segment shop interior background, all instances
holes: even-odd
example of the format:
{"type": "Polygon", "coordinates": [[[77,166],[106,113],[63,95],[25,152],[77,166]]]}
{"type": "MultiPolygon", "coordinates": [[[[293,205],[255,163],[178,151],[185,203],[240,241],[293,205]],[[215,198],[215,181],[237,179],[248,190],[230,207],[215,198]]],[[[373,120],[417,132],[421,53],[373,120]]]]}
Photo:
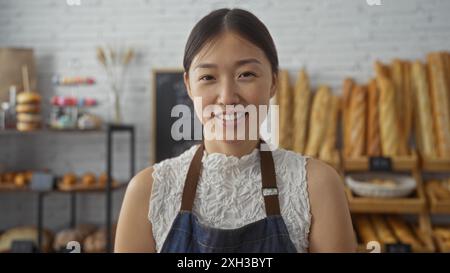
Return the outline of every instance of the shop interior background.
{"type": "MultiPolygon", "coordinates": [[[[62,92],[51,83],[53,74],[93,75],[97,81],[95,87],[80,91],[80,95],[89,95],[103,102],[97,110],[99,115],[107,115],[107,83],[101,66],[96,59],[96,46],[112,43],[123,43],[135,48],[137,55],[131,66],[125,86],[124,107],[124,121],[135,125],[137,131],[136,170],[146,168],[152,160],[152,120],[151,71],[155,68],[181,68],[184,47],[187,37],[195,22],[212,10],[224,7],[238,7],[247,9],[259,17],[268,27],[276,43],[279,55],[280,67],[289,70],[294,79],[302,66],[308,70],[313,88],[322,83],[327,83],[335,94],[340,94],[343,79],[349,75],[357,81],[367,81],[373,74],[372,64],[376,59],[387,62],[394,58],[411,59],[423,59],[427,52],[450,49],[450,32],[448,15],[450,0],[380,0],[381,5],[368,5],[379,1],[354,0],[286,1],[209,1],[189,0],[183,1],[163,0],[0,0],[0,47],[28,47],[34,49],[38,76],[38,90],[46,98],[62,92]]],[[[7,162],[8,166],[32,169],[48,168],[57,174],[68,172],[83,173],[87,171],[98,173],[104,171],[105,163],[104,135],[95,135],[58,137],[40,134],[26,142],[14,140],[15,136],[3,136],[0,148],[0,162],[7,162]]],[[[3,195],[0,204],[0,229],[29,224],[35,219],[35,195],[24,193],[20,194],[3,195]]],[[[79,195],[78,208],[78,222],[104,223],[104,194],[79,195]]],[[[45,226],[56,230],[66,226],[69,220],[67,216],[69,201],[65,196],[54,195],[47,198],[45,204],[45,226]]],[[[127,137],[119,137],[116,151],[123,154],[114,160],[115,178],[124,179],[128,177],[127,137]]],[[[113,216],[117,217],[124,191],[114,192],[114,205],[113,216]]]]}

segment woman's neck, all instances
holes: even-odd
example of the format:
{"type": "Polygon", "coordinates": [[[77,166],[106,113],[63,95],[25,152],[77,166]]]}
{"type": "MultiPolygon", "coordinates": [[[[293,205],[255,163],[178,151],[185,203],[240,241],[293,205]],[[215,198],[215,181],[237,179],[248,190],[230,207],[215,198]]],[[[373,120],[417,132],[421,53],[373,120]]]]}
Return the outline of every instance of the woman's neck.
{"type": "Polygon", "coordinates": [[[235,156],[239,158],[252,152],[256,148],[257,148],[259,144],[259,140],[247,140],[228,142],[217,140],[204,140],[206,152],[209,154],[214,153],[221,153],[227,155],[231,155],[235,156]]]}

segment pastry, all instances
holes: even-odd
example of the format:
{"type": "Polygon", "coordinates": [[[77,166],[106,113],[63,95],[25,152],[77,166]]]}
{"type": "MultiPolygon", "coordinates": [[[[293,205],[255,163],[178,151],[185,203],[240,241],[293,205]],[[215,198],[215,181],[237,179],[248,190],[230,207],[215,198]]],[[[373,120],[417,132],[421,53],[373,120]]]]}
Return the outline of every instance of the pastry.
{"type": "Polygon", "coordinates": [[[32,131],[36,130],[40,128],[40,123],[32,122],[17,122],[16,126],[17,130],[22,131],[32,131]]]}
{"type": "MultiPolygon", "coordinates": [[[[107,239],[106,234],[107,236],[106,228],[101,228],[95,232],[86,237],[86,238],[83,243],[83,246],[84,252],[89,253],[93,253],[106,252],[106,243],[107,239]]],[[[116,225],[113,225],[112,228],[111,232],[112,244],[114,244],[116,225]]]]}
{"type": "Polygon", "coordinates": [[[438,180],[437,180],[434,179],[427,182],[427,186],[434,194],[438,200],[450,200],[450,191],[444,185],[443,187],[443,183],[438,180]]]}
{"type": "Polygon", "coordinates": [[[349,157],[359,157],[365,155],[365,138],[366,131],[365,127],[366,125],[367,103],[367,87],[359,85],[355,85],[352,93],[350,105],[349,124],[349,144],[350,146],[349,157]]]}
{"type": "Polygon", "coordinates": [[[449,88],[447,85],[447,79],[448,75],[445,75],[445,63],[443,54],[436,52],[427,55],[430,83],[430,87],[432,114],[434,119],[435,139],[437,146],[438,157],[445,158],[450,158],[450,108],[448,96],[449,96],[449,88]]]}
{"type": "Polygon", "coordinates": [[[379,106],[378,108],[379,91],[377,87],[376,80],[372,79],[369,84],[368,89],[368,102],[367,125],[367,137],[366,148],[368,156],[380,156],[381,154],[380,132],[379,127],[379,106]]]}
{"type": "Polygon", "coordinates": [[[331,96],[330,91],[328,86],[321,85],[318,90],[314,97],[312,106],[311,111],[310,120],[309,124],[310,124],[308,135],[307,145],[305,153],[306,155],[316,157],[318,154],[320,146],[321,145],[325,135],[325,130],[329,125],[327,118],[328,118],[327,110],[330,106],[331,96]]]}
{"type": "Polygon", "coordinates": [[[412,92],[414,103],[414,107],[417,111],[414,111],[416,132],[416,139],[417,145],[422,155],[433,158],[437,156],[437,153],[434,141],[434,132],[430,98],[428,94],[429,88],[425,66],[419,61],[415,61],[412,65],[411,69],[412,87],[412,92]]]}
{"type": "Polygon", "coordinates": [[[295,88],[294,95],[294,122],[293,145],[293,150],[298,153],[304,153],[306,144],[306,140],[308,125],[309,111],[311,92],[309,82],[309,78],[305,70],[303,68],[299,73],[295,88]]]}
{"type": "Polygon", "coordinates": [[[19,113],[18,115],[17,113],[17,118],[18,122],[31,123],[40,123],[41,119],[41,115],[40,114],[24,113],[19,113]]]}
{"type": "Polygon", "coordinates": [[[380,91],[379,102],[379,109],[380,129],[382,156],[390,157],[398,155],[399,139],[399,133],[398,120],[396,115],[395,104],[395,95],[394,88],[392,82],[388,78],[384,77],[377,77],[377,85],[380,91]]]}
{"type": "Polygon", "coordinates": [[[20,104],[40,104],[41,100],[41,96],[38,93],[34,92],[30,92],[26,91],[28,92],[22,92],[17,95],[17,103],[20,104]]]}
{"type": "Polygon", "coordinates": [[[16,107],[16,112],[19,113],[40,113],[40,105],[36,104],[18,104],[16,107]]]}
{"type": "Polygon", "coordinates": [[[62,179],[62,184],[65,186],[72,186],[76,184],[77,180],[77,178],[75,174],[71,173],[68,173],[64,175],[62,179]]]}
{"type": "MultiPolygon", "coordinates": [[[[25,227],[18,227],[10,229],[4,232],[0,237],[0,252],[6,252],[11,250],[12,245],[13,241],[18,240],[30,240],[34,242],[37,248],[37,239],[38,233],[36,227],[23,226],[25,227]]],[[[49,252],[51,249],[51,244],[53,239],[53,235],[48,229],[44,229],[43,235],[42,248],[44,252],[49,252]]]]}
{"type": "Polygon", "coordinates": [[[53,249],[56,251],[66,250],[67,244],[68,242],[73,241],[80,242],[80,244],[85,240],[87,236],[93,232],[94,232],[95,228],[95,226],[82,224],[73,229],[65,229],[57,233],[54,240],[53,245],[53,249]]]}
{"type": "Polygon", "coordinates": [[[85,173],[82,177],[81,181],[82,185],[87,186],[91,186],[95,184],[96,182],[96,178],[94,174],[90,173],[85,173]]]}
{"type": "Polygon", "coordinates": [[[16,175],[14,179],[14,184],[19,187],[22,187],[26,185],[27,183],[27,179],[25,174],[24,173],[20,173],[16,175]]]}

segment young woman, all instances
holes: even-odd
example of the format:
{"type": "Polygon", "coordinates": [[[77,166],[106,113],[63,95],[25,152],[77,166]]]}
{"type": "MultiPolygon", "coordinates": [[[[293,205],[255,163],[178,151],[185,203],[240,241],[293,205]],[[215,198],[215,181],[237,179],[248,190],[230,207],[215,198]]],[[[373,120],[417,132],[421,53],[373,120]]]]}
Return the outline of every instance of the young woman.
{"type": "Polygon", "coordinates": [[[115,244],[115,252],[354,252],[356,245],[350,215],[340,177],[334,169],[318,160],[282,149],[268,151],[261,148],[264,141],[258,138],[252,139],[246,134],[245,140],[223,139],[212,136],[218,129],[229,130],[243,124],[247,134],[251,126],[249,115],[227,110],[227,106],[267,106],[277,89],[278,58],[274,43],[267,29],[259,19],[249,12],[239,9],[221,9],[212,12],[199,21],[193,29],[186,44],[184,59],[184,80],[190,99],[201,98],[203,104],[194,106],[201,123],[215,122],[210,130],[205,130],[202,144],[193,146],[179,156],[165,160],[138,173],[129,184],[120,213],[115,244]],[[202,110],[211,105],[219,106],[220,111],[215,110],[209,115],[202,115],[202,110]]]}

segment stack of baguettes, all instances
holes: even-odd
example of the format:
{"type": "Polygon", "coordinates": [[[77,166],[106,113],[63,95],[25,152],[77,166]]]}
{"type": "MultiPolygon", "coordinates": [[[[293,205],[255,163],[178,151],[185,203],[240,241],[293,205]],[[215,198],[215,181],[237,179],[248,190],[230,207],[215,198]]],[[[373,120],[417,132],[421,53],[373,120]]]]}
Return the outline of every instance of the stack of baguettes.
{"type": "Polygon", "coordinates": [[[349,78],[345,79],[343,85],[343,135],[344,157],[349,158],[356,158],[366,156],[383,156],[390,157],[410,155],[409,143],[412,129],[413,115],[412,87],[410,62],[394,59],[389,67],[377,61],[375,65],[376,77],[370,80],[367,85],[360,85],[349,78]]]}
{"type": "Polygon", "coordinates": [[[320,85],[314,96],[311,90],[309,77],[304,68],[298,72],[298,76],[294,88],[291,88],[289,84],[289,77],[287,71],[281,69],[279,76],[277,99],[279,107],[279,125],[280,147],[287,149],[292,150],[298,153],[319,158],[333,165],[339,164],[339,155],[336,145],[337,128],[340,109],[340,99],[336,96],[332,95],[330,88],[325,85],[320,85]]]}

